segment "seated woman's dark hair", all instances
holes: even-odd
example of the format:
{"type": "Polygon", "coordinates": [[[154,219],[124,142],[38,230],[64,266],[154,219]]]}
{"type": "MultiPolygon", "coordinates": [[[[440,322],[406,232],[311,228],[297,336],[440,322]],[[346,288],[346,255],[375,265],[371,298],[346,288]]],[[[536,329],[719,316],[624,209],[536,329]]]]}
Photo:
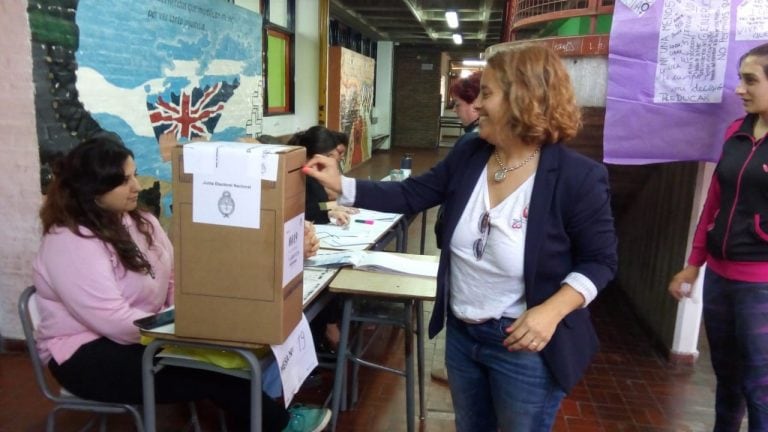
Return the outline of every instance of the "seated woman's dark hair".
{"type": "Polygon", "coordinates": [[[348,145],[348,136],[344,133],[331,130],[323,126],[317,126],[311,127],[305,131],[294,134],[286,144],[305,147],[307,151],[307,159],[315,155],[328,153],[336,149],[337,145],[341,144],[348,145]]]}
{"type": "MultiPolygon", "coordinates": [[[[123,266],[129,270],[151,274],[151,265],[140,251],[122,222],[121,214],[101,208],[96,202],[98,198],[125,182],[124,166],[127,159],[133,156],[133,152],[122,144],[118,139],[110,137],[100,137],[86,140],[52,164],[53,179],[49,185],[44,203],[40,211],[44,234],[57,227],[67,228],[80,237],[95,237],[113,246],[123,266]],[[93,235],[81,231],[81,227],[87,228],[93,235]]],[[[140,210],[136,209],[128,213],[151,247],[152,243],[152,225],[145,219],[140,210]]]]}
{"type": "Polygon", "coordinates": [[[261,134],[263,135],[260,135],[256,138],[259,143],[268,144],[277,144],[282,143],[280,139],[272,135],[265,134],[261,134]]]}

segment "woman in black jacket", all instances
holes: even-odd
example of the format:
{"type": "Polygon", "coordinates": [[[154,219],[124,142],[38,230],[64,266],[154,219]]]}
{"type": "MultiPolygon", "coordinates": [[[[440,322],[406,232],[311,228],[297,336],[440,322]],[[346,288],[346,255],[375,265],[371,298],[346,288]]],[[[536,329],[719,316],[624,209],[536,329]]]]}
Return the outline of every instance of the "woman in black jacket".
{"type": "MultiPolygon", "coordinates": [[[[356,209],[349,208],[335,205],[336,195],[325,189],[315,178],[307,177],[306,182],[305,205],[305,220],[319,224],[327,224],[332,222],[338,225],[347,225],[350,219],[348,215],[357,213],[356,209]]],[[[341,163],[342,155],[339,149],[348,145],[348,138],[346,134],[330,130],[323,126],[314,126],[302,132],[298,132],[289,140],[288,144],[305,147],[307,152],[307,161],[317,154],[332,157],[341,163]]]]}

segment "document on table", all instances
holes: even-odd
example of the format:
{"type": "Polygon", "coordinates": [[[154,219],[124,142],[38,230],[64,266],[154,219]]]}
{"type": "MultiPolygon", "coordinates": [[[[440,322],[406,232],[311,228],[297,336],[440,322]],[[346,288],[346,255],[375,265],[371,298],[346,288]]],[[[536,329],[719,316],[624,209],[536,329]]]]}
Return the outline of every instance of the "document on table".
{"type": "Polygon", "coordinates": [[[311,372],[318,364],[313,338],[306,316],[302,315],[302,319],[283,344],[270,346],[275,357],[278,366],[283,387],[283,395],[286,408],[288,407],[293,397],[298,391],[301,385],[311,372]]]}
{"type": "Polygon", "coordinates": [[[323,267],[305,267],[303,271],[303,305],[306,306],[310,301],[316,297],[318,292],[326,285],[330,282],[336,272],[335,269],[323,267]]]}
{"type": "Polygon", "coordinates": [[[364,209],[358,209],[359,213],[351,215],[351,219],[361,221],[374,222],[370,224],[380,223],[384,223],[384,224],[393,222],[402,215],[395,213],[390,213],[364,209]]]}
{"type": "Polygon", "coordinates": [[[326,225],[315,225],[316,235],[320,242],[320,247],[328,249],[340,249],[363,250],[375,242],[377,236],[369,232],[368,233],[357,230],[351,230],[337,226],[328,224],[326,225]]]}
{"type": "Polygon", "coordinates": [[[334,267],[350,265],[359,270],[429,277],[437,277],[438,262],[427,262],[408,258],[389,252],[367,251],[340,251],[333,253],[327,253],[319,254],[313,257],[305,259],[305,265],[312,266],[321,266],[334,267]]]}
{"type": "Polygon", "coordinates": [[[387,213],[361,209],[359,213],[350,215],[350,223],[345,226],[339,226],[331,224],[315,225],[316,233],[319,240],[321,248],[353,250],[364,250],[374,243],[380,237],[391,228],[401,215],[393,213],[387,213]]]}

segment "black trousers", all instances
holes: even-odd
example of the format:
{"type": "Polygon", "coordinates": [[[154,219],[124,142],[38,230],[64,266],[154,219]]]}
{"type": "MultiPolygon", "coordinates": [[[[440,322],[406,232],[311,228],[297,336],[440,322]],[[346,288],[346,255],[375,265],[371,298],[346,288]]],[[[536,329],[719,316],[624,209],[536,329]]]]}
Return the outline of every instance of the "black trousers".
{"type": "MultiPolygon", "coordinates": [[[[139,344],[121,345],[104,337],[81,346],[67,361],[60,365],[53,359],[48,362],[49,369],[60,384],[70,392],[80,397],[99,401],[135,404],[142,404],[142,357],[145,347],[139,344]]],[[[204,399],[209,399],[226,412],[235,430],[247,430],[250,413],[250,382],[245,379],[205,370],[168,366],[161,369],[155,376],[155,394],[157,403],[185,402],[204,399]]],[[[281,404],[262,392],[263,426],[264,431],[280,431],[288,424],[289,414],[281,404]]]]}

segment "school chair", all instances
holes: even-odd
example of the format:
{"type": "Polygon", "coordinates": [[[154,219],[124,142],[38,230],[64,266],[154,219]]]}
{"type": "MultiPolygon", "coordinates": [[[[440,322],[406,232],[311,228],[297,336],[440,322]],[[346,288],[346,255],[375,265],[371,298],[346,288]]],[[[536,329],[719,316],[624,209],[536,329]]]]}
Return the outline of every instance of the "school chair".
{"type": "MultiPolygon", "coordinates": [[[[138,408],[128,404],[102,402],[80,398],[68,392],[64,388],[57,394],[50,385],[44,373],[44,367],[38,355],[34,332],[35,326],[39,319],[35,299],[36,288],[30,285],[22,292],[18,304],[18,310],[28,352],[32,361],[33,371],[37,384],[44,396],[56,405],[47,416],[46,427],[46,432],[53,432],[55,428],[55,417],[58,412],[64,410],[83,411],[98,414],[98,418],[90,421],[82,430],[88,430],[98,421],[100,431],[105,432],[107,429],[106,414],[130,414],[135,424],[137,432],[144,432],[142,420],[138,408]]],[[[192,430],[200,432],[200,427],[194,403],[190,403],[189,406],[191,411],[190,424],[192,430]]]]}

